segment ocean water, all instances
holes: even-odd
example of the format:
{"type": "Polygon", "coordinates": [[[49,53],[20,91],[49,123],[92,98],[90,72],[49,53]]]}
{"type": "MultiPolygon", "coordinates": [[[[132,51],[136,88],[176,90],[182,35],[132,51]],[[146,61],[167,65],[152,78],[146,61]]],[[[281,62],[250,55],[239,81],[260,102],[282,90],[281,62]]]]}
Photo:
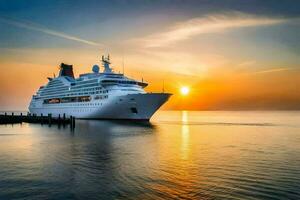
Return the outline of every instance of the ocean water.
{"type": "Polygon", "coordinates": [[[179,111],[158,111],[149,123],[135,123],[123,121],[115,121],[77,120],[75,130],[71,131],[69,127],[63,127],[33,124],[0,125],[0,199],[153,199],[300,199],[300,112],[201,112],[179,111]]]}

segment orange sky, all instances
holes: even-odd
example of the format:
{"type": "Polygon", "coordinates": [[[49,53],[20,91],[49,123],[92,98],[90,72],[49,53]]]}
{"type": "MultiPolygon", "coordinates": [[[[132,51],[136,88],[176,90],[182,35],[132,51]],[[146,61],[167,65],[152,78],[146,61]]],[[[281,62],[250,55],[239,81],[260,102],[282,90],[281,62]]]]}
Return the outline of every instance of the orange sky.
{"type": "MultiPolygon", "coordinates": [[[[162,109],[206,110],[207,110],[276,109],[299,109],[300,95],[298,86],[300,85],[300,72],[296,69],[284,70],[277,68],[270,71],[268,70],[255,71],[247,70],[232,70],[232,67],[219,66],[211,67],[207,67],[208,64],[202,65],[207,69],[193,69],[193,63],[188,64],[191,68],[187,67],[183,69],[176,70],[177,65],[179,61],[171,59],[161,59],[154,57],[147,62],[143,56],[135,55],[125,56],[125,74],[136,79],[145,79],[149,84],[146,90],[154,92],[162,92],[163,79],[165,83],[165,90],[174,94],[170,100],[162,109]],[[181,95],[179,91],[182,86],[186,86],[190,87],[190,93],[186,96],[181,95]],[[163,69],[163,66],[168,64],[172,67],[163,69]],[[192,74],[193,70],[198,73],[192,74]]],[[[0,75],[0,90],[1,94],[0,101],[1,110],[26,110],[32,94],[35,93],[39,86],[45,84],[47,81],[46,77],[52,76],[58,73],[58,66],[60,62],[70,63],[74,64],[76,77],[80,73],[91,71],[91,66],[98,61],[101,56],[89,51],[85,54],[77,50],[52,50],[29,50],[17,51],[19,56],[7,57],[0,62],[0,68],[4,69],[0,75]]],[[[122,71],[122,57],[116,50],[116,58],[112,53],[112,58],[115,71],[122,71]]],[[[219,61],[213,61],[213,58],[208,58],[206,64],[212,59],[212,66],[219,61]]],[[[198,63],[191,58],[191,62],[198,63]]]]}
{"type": "Polygon", "coordinates": [[[0,110],[26,110],[32,96],[40,86],[46,84],[48,77],[58,73],[58,66],[62,62],[74,65],[76,77],[81,73],[90,72],[93,65],[98,64],[102,54],[110,53],[115,72],[122,71],[123,57],[125,65],[125,74],[130,77],[141,80],[142,78],[149,83],[146,91],[161,92],[164,81],[166,91],[174,94],[162,109],[207,110],[290,109],[300,109],[300,73],[299,38],[297,34],[300,30],[298,18],[286,16],[259,15],[233,11],[229,12],[212,13],[196,16],[175,15],[171,18],[166,15],[136,14],[138,17],[116,18],[105,21],[100,25],[93,21],[89,24],[69,28],[62,32],[31,22],[0,17],[0,27],[4,33],[0,35],[0,40],[3,44],[8,41],[8,45],[0,45],[0,110]],[[179,91],[182,86],[190,87],[190,93],[186,96],[182,96],[179,91]],[[105,24],[106,32],[102,29],[105,24]]]}

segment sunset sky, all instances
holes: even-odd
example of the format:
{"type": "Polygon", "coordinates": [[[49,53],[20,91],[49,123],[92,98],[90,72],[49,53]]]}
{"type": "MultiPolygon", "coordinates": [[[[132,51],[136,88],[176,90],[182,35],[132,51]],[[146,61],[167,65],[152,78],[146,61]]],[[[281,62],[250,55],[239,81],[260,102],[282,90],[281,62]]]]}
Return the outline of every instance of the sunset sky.
{"type": "Polygon", "coordinates": [[[89,72],[94,64],[100,64],[101,55],[109,53],[112,59],[114,71],[121,71],[124,57],[125,74],[133,78],[146,80],[149,84],[146,91],[161,92],[164,83],[166,91],[174,94],[163,109],[201,110],[300,109],[300,1],[288,0],[283,1],[267,0],[207,0],[187,1],[180,0],[144,1],[116,0],[104,1],[62,1],[32,1],[0,0],[0,110],[26,110],[31,97],[41,85],[47,83],[47,77],[58,73],[58,65],[63,62],[74,65],[76,77],[82,73],[89,72]],[[181,95],[179,89],[184,86],[191,88],[188,95],[181,95]]]}

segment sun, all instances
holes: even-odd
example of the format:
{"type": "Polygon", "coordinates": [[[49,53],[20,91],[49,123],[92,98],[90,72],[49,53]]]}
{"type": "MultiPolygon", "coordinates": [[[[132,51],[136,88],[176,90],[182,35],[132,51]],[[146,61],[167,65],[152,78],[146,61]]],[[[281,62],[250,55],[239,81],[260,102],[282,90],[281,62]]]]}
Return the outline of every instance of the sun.
{"type": "Polygon", "coordinates": [[[183,96],[188,95],[189,91],[190,91],[189,87],[184,86],[180,88],[180,91],[181,95],[185,95],[183,96]]]}

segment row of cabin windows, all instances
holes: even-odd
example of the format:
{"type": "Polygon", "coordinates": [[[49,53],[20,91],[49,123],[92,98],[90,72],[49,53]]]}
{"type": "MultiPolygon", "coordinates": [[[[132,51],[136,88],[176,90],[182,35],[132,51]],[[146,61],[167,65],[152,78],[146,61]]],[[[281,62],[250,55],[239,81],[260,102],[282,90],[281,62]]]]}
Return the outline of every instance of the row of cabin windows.
{"type": "Polygon", "coordinates": [[[40,95],[44,98],[63,98],[67,96],[68,98],[70,95],[70,98],[75,96],[76,95],[90,95],[101,94],[97,92],[89,92],[87,93],[76,93],[64,94],[48,95],[40,95]]]}
{"type": "Polygon", "coordinates": [[[55,88],[67,87],[69,86],[64,84],[60,84],[58,85],[47,85],[43,88],[46,89],[54,89],[52,88],[56,89],[55,88]]]}
{"type": "MultiPolygon", "coordinates": [[[[72,87],[73,88],[70,88],[66,86],[65,86],[61,88],[55,88],[51,89],[45,88],[40,92],[44,93],[48,93],[46,94],[53,93],[64,92],[72,90],[75,91],[79,88],[76,88],[76,89],[72,87]]],[[[93,88],[80,89],[77,91],[89,91],[100,90],[103,88],[101,87],[95,87],[93,88]]],[[[104,90],[103,92],[104,94],[106,90],[104,90]]]]}
{"type": "Polygon", "coordinates": [[[69,89],[69,87],[67,86],[62,86],[64,87],[60,87],[48,88],[48,87],[43,89],[41,92],[44,93],[58,92],[61,91],[68,91],[69,89]]]}
{"type": "Polygon", "coordinates": [[[91,97],[89,96],[82,96],[80,97],[72,97],[58,98],[46,99],[44,100],[44,104],[52,104],[63,103],[78,102],[87,102],[91,100],[91,97]]]}
{"type": "Polygon", "coordinates": [[[66,95],[69,96],[76,95],[80,95],[95,94],[99,94],[104,93],[102,94],[107,93],[108,93],[108,90],[104,91],[100,91],[92,92],[76,93],[71,93],[66,95]]]}
{"type": "Polygon", "coordinates": [[[66,88],[67,87],[68,89],[68,86],[64,85],[52,86],[46,85],[48,86],[44,86],[43,89],[44,90],[51,90],[55,89],[66,88]]]}
{"type": "MultiPolygon", "coordinates": [[[[103,90],[99,91],[91,92],[86,92],[72,93],[68,93],[67,92],[66,96],[81,95],[99,94],[100,94],[104,93],[102,94],[108,93],[108,90],[103,90]]],[[[42,92],[41,95],[46,96],[54,95],[57,96],[57,95],[62,93],[66,93],[65,91],[58,91],[54,92],[48,92],[46,93],[42,92]]],[[[90,90],[91,91],[96,90],[93,88],[89,88],[91,89],[81,90],[82,91],[86,91],[90,90]]]]}
{"type": "Polygon", "coordinates": [[[104,99],[108,98],[108,95],[98,95],[93,98],[96,100],[100,99],[104,99]]]}
{"type": "Polygon", "coordinates": [[[98,82],[98,79],[84,80],[79,78],[79,79],[76,80],[76,84],[81,84],[79,85],[89,83],[98,82]]]}
{"type": "Polygon", "coordinates": [[[98,86],[100,84],[98,83],[94,83],[92,84],[88,84],[76,85],[72,86],[73,89],[77,89],[81,88],[88,87],[98,86]]]}
{"type": "Polygon", "coordinates": [[[51,82],[47,84],[47,88],[48,86],[51,87],[61,85],[65,85],[61,82],[57,82],[55,83],[51,82]]]}
{"type": "Polygon", "coordinates": [[[88,87],[92,87],[94,88],[90,88],[82,89],[81,90],[79,89],[83,87],[72,87],[70,88],[67,86],[50,87],[48,86],[43,88],[41,92],[43,93],[47,93],[47,94],[51,93],[64,92],[67,90],[71,90],[86,91],[99,90],[103,88],[101,87],[95,87],[93,86],[98,86],[98,84],[92,84],[94,85],[85,86],[88,87]]]}
{"type": "MultiPolygon", "coordinates": [[[[46,99],[42,102],[45,104],[53,104],[64,103],[81,102],[87,102],[91,101],[91,96],[81,96],[77,97],[72,97],[56,98],[46,99]]],[[[95,100],[104,99],[108,98],[108,95],[98,95],[100,96],[95,96],[94,98],[95,100]]]]}
{"type": "MultiPolygon", "coordinates": [[[[108,93],[108,91],[97,91],[95,92],[89,92],[73,93],[67,93],[66,96],[81,95],[97,94],[108,93]]],[[[47,94],[42,93],[43,96],[55,95],[56,97],[58,94],[62,94],[67,92],[57,92],[55,93],[50,93],[52,94],[47,93],[47,94]]]]}
{"type": "MultiPolygon", "coordinates": [[[[64,88],[59,88],[61,89],[65,89],[63,90],[58,90],[57,88],[49,90],[47,93],[59,92],[63,92],[67,90],[70,91],[70,90],[73,91],[77,92],[78,91],[89,91],[100,90],[103,88],[101,87],[96,87],[81,89],[74,89],[73,87],[69,88],[70,87],[66,87],[64,88]]],[[[48,91],[47,90],[47,88],[44,88],[42,92],[48,91]]],[[[103,93],[108,92],[107,90],[103,90],[103,93]]]]}
{"type": "Polygon", "coordinates": [[[103,104],[101,103],[77,103],[75,104],[68,104],[68,106],[71,106],[73,107],[76,106],[74,107],[79,106],[98,106],[103,104]]]}
{"type": "Polygon", "coordinates": [[[103,80],[100,82],[105,83],[113,83],[128,84],[135,84],[133,85],[137,84],[138,84],[138,83],[134,81],[130,81],[116,80],[103,80]]]}
{"type": "Polygon", "coordinates": [[[73,107],[76,106],[74,107],[79,106],[102,106],[102,103],[85,103],[83,104],[80,103],[76,104],[68,104],[68,106],[71,106],[73,107]]]}

